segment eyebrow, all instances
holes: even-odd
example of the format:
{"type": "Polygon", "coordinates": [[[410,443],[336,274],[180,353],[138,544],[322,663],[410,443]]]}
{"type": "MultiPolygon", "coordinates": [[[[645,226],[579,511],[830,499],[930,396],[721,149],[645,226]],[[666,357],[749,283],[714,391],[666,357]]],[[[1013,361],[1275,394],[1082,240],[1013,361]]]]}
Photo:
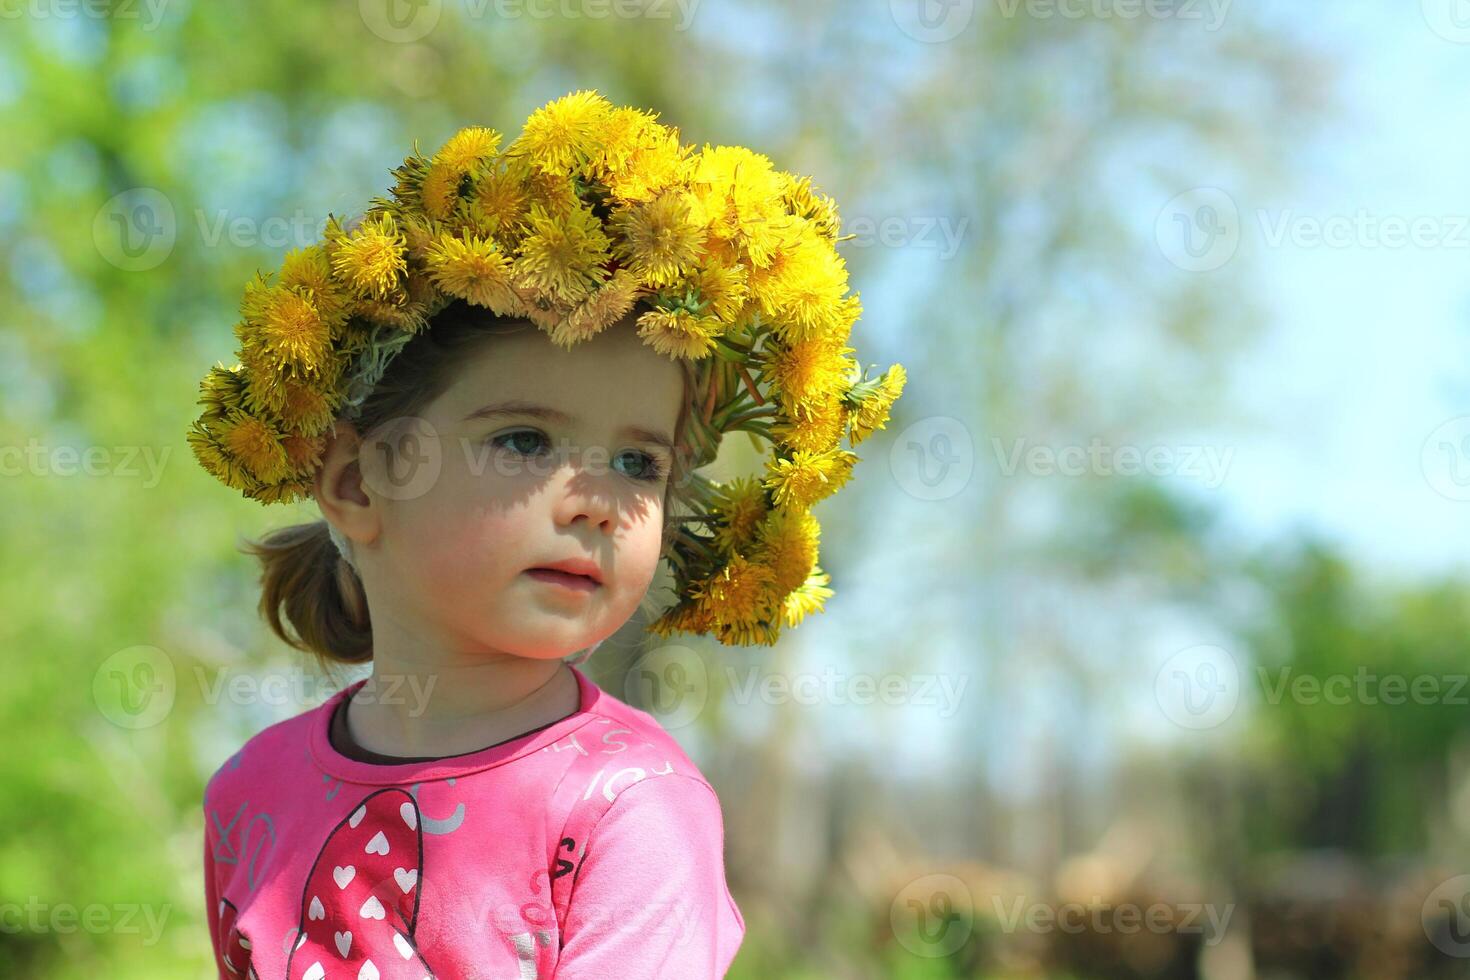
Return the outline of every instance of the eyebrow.
{"type": "MultiPolygon", "coordinates": [[[[485,405],[471,412],[462,421],[489,420],[511,417],[529,417],[564,425],[576,425],[576,419],[565,413],[549,407],[522,401],[512,400],[485,405]]],[[[620,433],[637,442],[658,445],[672,452],[674,448],[672,439],[661,431],[635,426],[627,426],[620,433]]]]}

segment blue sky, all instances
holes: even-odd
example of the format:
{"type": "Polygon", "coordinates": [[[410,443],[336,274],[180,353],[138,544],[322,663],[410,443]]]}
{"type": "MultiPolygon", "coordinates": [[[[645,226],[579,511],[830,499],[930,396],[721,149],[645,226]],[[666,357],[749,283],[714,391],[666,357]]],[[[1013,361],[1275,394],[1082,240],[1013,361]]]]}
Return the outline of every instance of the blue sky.
{"type": "Polygon", "coordinates": [[[1445,421],[1470,413],[1470,229],[1457,226],[1470,215],[1470,184],[1464,176],[1470,120],[1470,45],[1453,43],[1432,31],[1418,3],[1356,3],[1313,9],[1303,4],[1283,4],[1284,26],[1333,56],[1341,71],[1335,111],[1310,142],[1282,141],[1292,185],[1271,202],[1242,202],[1242,254],[1250,258],[1261,302],[1270,318],[1255,349],[1239,359],[1234,388],[1236,399],[1260,416],[1253,433],[1240,435],[1229,478],[1218,491],[1234,522],[1253,536],[1272,536],[1296,524],[1319,528],[1368,564],[1405,578],[1462,563],[1470,521],[1470,504],[1438,494],[1420,463],[1428,436],[1445,421]],[[1347,247],[1269,244],[1256,208],[1320,220],[1365,212],[1371,221],[1430,217],[1451,244],[1430,247],[1376,247],[1362,239],[1347,247]]]}

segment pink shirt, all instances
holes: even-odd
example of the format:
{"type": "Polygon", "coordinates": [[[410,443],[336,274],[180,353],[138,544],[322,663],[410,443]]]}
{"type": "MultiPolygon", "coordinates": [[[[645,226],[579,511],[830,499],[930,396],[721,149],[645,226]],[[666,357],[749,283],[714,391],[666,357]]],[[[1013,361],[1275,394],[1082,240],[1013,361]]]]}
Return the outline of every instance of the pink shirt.
{"type": "Polygon", "coordinates": [[[205,791],[205,894],[219,976],[265,980],[565,980],[672,977],[687,980],[723,977],[744,936],[744,920],[725,883],[722,819],[717,793],[655,718],[605,693],[574,667],[581,698],[577,712],[548,726],[486,749],[432,761],[382,764],[355,761],[333,748],[327,733],[333,709],[365,682],[348,685],[322,705],[270,726],[252,738],[213,774],[205,791]]]}

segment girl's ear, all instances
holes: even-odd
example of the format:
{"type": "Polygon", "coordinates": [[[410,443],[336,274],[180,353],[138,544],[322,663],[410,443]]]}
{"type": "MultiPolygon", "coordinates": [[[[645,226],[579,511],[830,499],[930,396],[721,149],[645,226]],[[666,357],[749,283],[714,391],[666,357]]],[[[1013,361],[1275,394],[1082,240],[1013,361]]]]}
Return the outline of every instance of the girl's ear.
{"type": "Polygon", "coordinates": [[[321,463],[314,477],[314,497],[324,518],[352,541],[367,544],[377,539],[379,515],[365,487],[360,462],[361,438],[352,424],[339,419],[328,436],[321,463]]]}

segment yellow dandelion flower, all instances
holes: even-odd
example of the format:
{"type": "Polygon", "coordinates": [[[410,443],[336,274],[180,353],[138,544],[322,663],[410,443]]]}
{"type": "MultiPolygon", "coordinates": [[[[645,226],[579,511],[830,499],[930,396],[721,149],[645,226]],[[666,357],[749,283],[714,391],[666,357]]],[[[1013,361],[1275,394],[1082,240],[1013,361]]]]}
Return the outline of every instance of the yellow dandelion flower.
{"type": "Polygon", "coordinates": [[[421,197],[425,210],[434,219],[445,220],[456,211],[465,178],[476,168],[495,156],[501,137],[495,130],[483,127],[468,127],[461,130],[448,140],[434,156],[422,182],[421,197]]]}
{"type": "Polygon", "coordinates": [[[683,309],[674,310],[654,309],[640,314],[638,335],[659,353],[667,356],[699,359],[710,355],[715,345],[715,338],[722,334],[724,326],[717,318],[695,314],[683,309]]]}
{"type": "Polygon", "coordinates": [[[572,307],[554,301],[534,282],[523,277],[513,275],[512,286],[520,305],[516,315],[523,316],[544,331],[549,333],[556,327],[564,322],[571,313],[572,307]]]}
{"type": "Polygon", "coordinates": [[[780,271],[773,280],[760,277],[757,291],[763,310],[779,337],[790,344],[824,334],[840,335],[846,309],[842,301],[849,285],[844,260],[829,243],[812,235],[805,235],[789,250],[783,253],[780,271]]]}
{"type": "Polygon", "coordinates": [[[490,309],[497,313],[508,313],[516,304],[516,298],[510,287],[511,261],[489,240],[473,235],[463,238],[442,234],[426,253],[426,264],[433,282],[447,294],[490,309]]]}
{"type": "Polygon", "coordinates": [[[773,647],[780,635],[780,622],[770,622],[753,621],[723,624],[717,623],[713,628],[713,634],[718,641],[725,645],[748,646],[760,645],[773,647]]]}
{"type": "Polygon", "coordinates": [[[456,172],[463,174],[495,156],[499,149],[502,135],[495,130],[487,127],[467,127],[461,129],[444,143],[432,159],[432,164],[445,166],[456,172]]]}
{"type": "Polygon", "coordinates": [[[775,502],[783,506],[809,507],[816,502],[836,492],[850,479],[853,466],[858,460],[857,455],[845,450],[834,449],[819,453],[796,449],[791,459],[768,459],[764,485],[772,491],[775,502]]]}
{"type": "Polygon", "coordinates": [[[633,308],[641,287],[637,277],[628,269],[618,269],[605,285],[595,291],[552,330],[550,335],[553,342],[567,349],[599,333],[610,325],[619,321],[633,308]]]}
{"type": "Polygon", "coordinates": [[[813,190],[810,177],[796,177],[790,174],[782,174],[784,187],[783,200],[790,213],[811,222],[817,234],[834,243],[837,237],[840,223],[835,200],[813,190]]]}
{"type": "Polygon", "coordinates": [[[797,409],[791,414],[778,415],[779,420],[770,427],[773,438],[790,448],[819,454],[836,447],[846,429],[849,414],[841,396],[835,392],[829,392],[818,401],[797,409]]]}
{"type": "Polygon", "coordinates": [[[728,264],[717,259],[711,259],[694,270],[681,284],[693,289],[701,300],[709,304],[709,311],[729,325],[737,321],[748,296],[747,273],[744,267],[738,263],[728,264]]]}
{"type": "Polygon", "coordinates": [[[427,326],[429,314],[429,307],[421,302],[396,302],[388,300],[360,299],[353,306],[353,314],[375,324],[395,327],[407,333],[414,334],[424,330],[427,326]]]}
{"type": "Polygon", "coordinates": [[[258,483],[245,469],[238,459],[233,458],[221,443],[216,428],[219,420],[197,419],[192,424],[185,438],[195,457],[204,469],[233,489],[244,490],[258,483]]]}
{"type": "Polygon", "coordinates": [[[845,356],[855,352],[839,340],[823,336],[784,345],[775,345],[774,355],[762,364],[761,378],[769,382],[788,413],[826,406],[833,396],[845,392],[850,386],[851,360],[845,356]]]}
{"type": "Polygon", "coordinates": [[[434,165],[427,172],[422,183],[420,194],[425,212],[434,219],[447,220],[454,212],[458,203],[461,184],[464,175],[444,165],[434,165]]]}
{"type": "Polygon", "coordinates": [[[494,235],[504,240],[519,236],[527,206],[527,192],[519,174],[508,169],[486,175],[477,184],[470,200],[469,215],[477,230],[486,235],[494,235]]]}
{"type": "Polygon", "coordinates": [[[321,244],[289,251],[284,258],[280,272],[280,284],[290,289],[303,291],[310,299],[320,316],[336,331],[348,315],[350,300],[332,278],[332,267],[325,247],[321,244]]]}
{"type": "Polygon", "coordinates": [[[319,435],[310,437],[288,432],[281,440],[291,473],[299,477],[312,474],[320,464],[327,440],[325,436],[319,435]]]}
{"type": "Polygon", "coordinates": [[[718,239],[738,241],[755,266],[766,266],[791,237],[797,221],[786,210],[782,202],[783,178],[766,156],[739,146],[706,146],[690,164],[691,190],[698,204],[697,215],[708,223],[709,232],[718,239]]]}
{"type": "Polygon", "coordinates": [[[635,151],[626,168],[607,177],[607,185],[612,198],[626,203],[646,201],[665,189],[679,183],[683,177],[692,148],[681,144],[676,130],[659,127],[650,144],[635,151]]]}
{"type": "Polygon", "coordinates": [[[507,152],[526,157],[537,169],[547,173],[567,174],[586,165],[593,156],[601,150],[601,141],[612,105],[607,99],[594,91],[586,90],[576,92],[550,102],[530,115],[520,135],[507,152]]]}
{"type": "Polygon", "coordinates": [[[203,419],[216,419],[224,417],[230,410],[243,407],[245,378],[238,365],[234,368],[227,368],[218,364],[209,370],[200,384],[200,396],[197,403],[204,407],[203,419]]]}
{"type": "Polygon", "coordinates": [[[586,207],[576,207],[562,220],[554,219],[538,205],[533,205],[529,218],[530,231],[522,241],[514,269],[516,276],[554,299],[569,303],[578,302],[606,280],[610,241],[602,228],[600,220],[586,207]]]}
{"type": "Polygon", "coordinates": [[[276,411],[284,429],[297,434],[316,434],[330,425],[341,400],[335,391],[324,390],[320,387],[287,379],[280,385],[281,397],[276,411]]]}
{"type": "Polygon", "coordinates": [[[721,552],[742,552],[755,541],[757,532],[767,512],[763,489],[758,481],[749,477],[738,477],[722,485],[713,502],[713,514],[718,520],[714,533],[715,545],[721,552]]]}
{"type": "MultiPolygon", "coordinates": [[[[536,172],[527,177],[523,184],[527,197],[527,212],[532,211],[538,207],[555,220],[565,220],[575,212],[584,208],[584,204],[578,196],[575,179],[568,176],[536,172]]],[[[529,221],[522,218],[523,232],[529,232],[529,221]]]]}
{"type": "Polygon", "coordinates": [[[774,614],[777,598],[773,593],[773,572],[767,566],[749,560],[737,554],[732,556],[720,570],[695,586],[695,594],[707,610],[715,623],[723,625],[746,624],[769,620],[774,614]]]}
{"type": "Polygon", "coordinates": [[[219,434],[219,442],[225,452],[241,463],[251,476],[264,483],[273,483],[287,476],[290,469],[290,460],[282,443],[282,434],[270,421],[239,410],[230,412],[222,422],[219,434]]]}
{"type": "Polygon", "coordinates": [[[851,417],[849,439],[851,445],[856,446],[876,430],[885,428],[893,404],[901,394],[906,382],[906,373],[902,365],[893,364],[882,377],[875,388],[865,393],[851,417]]]}
{"type": "Polygon", "coordinates": [[[395,183],[390,189],[390,193],[399,205],[416,206],[422,202],[421,189],[430,161],[417,152],[416,146],[414,154],[406,158],[400,167],[394,168],[391,172],[395,178],[395,183]]]}
{"type": "Polygon", "coordinates": [[[384,212],[366,219],[352,232],[346,233],[336,240],[332,258],[333,268],[339,278],[360,298],[383,301],[401,288],[401,279],[407,272],[405,252],[406,242],[391,214],[384,212]]]}
{"type": "Polygon", "coordinates": [[[590,162],[589,174],[605,182],[608,176],[626,171],[637,152],[658,140],[666,128],[656,122],[657,115],[634,107],[615,107],[603,121],[599,142],[601,147],[590,162]]]}
{"type": "Polygon", "coordinates": [[[258,484],[244,493],[247,498],[254,499],[263,504],[290,503],[303,498],[311,498],[313,491],[313,484],[307,480],[289,480],[276,483],[264,483],[258,484]]]}
{"type": "Polygon", "coordinates": [[[235,329],[243,347],[258,353],[262,361],[272,365],[277,372],[311,373],[319,370],[332,353],[331,329],[303,289],[280,286],[268,286],[263,278],[259,277],[248,285],[240,308],[245,319],[235,329]]]}
{"type": "Polygon", "coordinates": [[[795,628],[806,616],[824,611],[825,600],[833,596],[833,590],[828,587],[831,577],[817,566],[805,582],[786,596],[782,604],[781,618],[785,625],[795,628]]]}
{"type": "Polygon", "coordinates": [[[819,522],[806,509],[779,507],[768,514],[758,529],[762,559],[773,570],[774,591],[784,595],[806,582],[818,559],[820,530],[819,522]]]}
{"type": "Polygon", "coordinates": [[[677,633],[703,634],[715,624],[708,610],[698,603],[690,602],[682,602],[667,610],[647,627],[648,631],[656,635],[667,638],[677,633]]]}
{"type": "Polygon", "coordinates": [[[643,205],[621,209],[613,215],[610,225],[618,239],[615,255],[653,288],[666,286],[685,273],[698,259],[705,237],[704,229],[690,220],[690,208],[685,193],[669,190],[643,205]]]}

